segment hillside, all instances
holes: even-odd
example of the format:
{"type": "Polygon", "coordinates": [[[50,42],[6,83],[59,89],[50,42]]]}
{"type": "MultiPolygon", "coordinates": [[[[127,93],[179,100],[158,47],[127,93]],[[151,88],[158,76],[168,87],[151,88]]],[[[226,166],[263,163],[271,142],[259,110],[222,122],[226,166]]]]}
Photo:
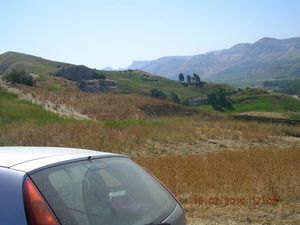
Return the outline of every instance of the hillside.
{"type": "MultiPolygon", "coordinates": [[[[50,91],[79,90],[79,89],[94,92],[101,92],[101,85],[105,80],[104,78],[109,79],[110,87],[108,90],[118,91],[119,93],[144,95],[149,96],[152,89],[157,88],[163,91],[168,95],[172,92],[174,92],[183,100],[191,98],[206,98],[206,96],[211,89],[223,86],[225,86],[211,83],[206,84],[201,88],[195,88],[191,86],[185,87],[173,80],[158,76],[139,70],[110,71],[90,69],[84,66],[80,66],[47,60],[39,57],[13,52],[8,52],[0,55],[0,75],[11,71],[12,69],[23,70],[34,75],[37,79],[37,85],[50,91]],[[91,81],[85,79],[96,79],[101,78],[101,82],[91,81]],[[96,85],[97,90],[94,89],[96,85]]],[[[104,92],[108,92],[105,89],[104,92]]]]}
{"type": "MultiPolygon", "coordinates": [[[[190,113],[182,109],[162,101],[158,101],[148,98],[152,89],[157,88],[164,91],[168,97],[171,92],[175,92],[182,101],[192,98],[197,99],[201,98],[205,99],[212,90],[222,87],[230,91],[232,87],[220,84],[206,83],[200,89],[193,86],[184,86],[178,82],[142,71],[138,70],[110,71],[91,69],[82,65],[74,65],[46,60],[39,57],[32,56],[19,53],[8,52],[0,56],[0,66],[4,74],[12,69],[21,69],[25,70],[36,77],[37,81],[37,87],[33,88],[22,86],[17,87],[25,93],[35,97],[37,100],[45,103],[49,101],[54,105],[49,108],[55,109],[56,108],[63,112],[66,110],[60,106],[65,104],[76,112],[98,120],[109,119],[120,119],[145,118],[152,115],[183,115],[190,113]],[[101,95],[93,94],[85,94],[81,92],[101,93],[101,95]],[[122,104],[122,110],[119,108],[122,104]],[[105,95],[102,93],[109,93],[105,95]]],[[[298,113],[300,111],[299,100],[286,95],[274,94],[270,94],[262,90],[248,89],[243,92],[239,92],[231,96],[233,109],[224,109],[228,114],[245,113],[252,114],[257,112],[280,113],[283,117],[291,119],[300,119],[298,113]]],[[[199,108],[210,109],[209,105],[199,108]]]]}
{"type": "Polygon", "coordinates": [[[300,99],[296,96],[292,96],[282,93],[275,93],[267,91],[262,89],[254,88],[247,88],[245,89],[239,89],[234,91],[230,93],[228,97],[230,104],[228,105],[219,105],[219,107],[214,106],[210,105],[205,105],[193,107],[210,112],[218,111],[224,114],[236,117],[237,118],[243,118],[245,115],[245,119],[256,120],[263,117],[267,120],[264,121],[274,122],[295,123],[300,124],[300,99]]]}
{"type": "Polygon", "coordinates": [[[273,90],[273,91],[286,93],[290,95],[295,95],[300,96],[300,79],[295,79],[293,80],[283,80],[267,81],[263,82],[263,87],[267,89],[273,90]]]}
{"type": "Polygon", "coordinates": [[[156,60],[140,63],[135,62],[128,68],[133,69],[138,69],[170,78],[174,79],[178,79],[178,74],[181,73],[189,74],[196,73],[200,75],[203,79],[207,80],[231,83],[239,86],[253,82],[260,82],[264,80],[285,79],[300,78],[300,38],[293,38],[280,40],[272,38],[263,38],[252,44],[246,43],[236,45],[228,49],[210,52],[189,57],[164,57],[156,60]]]}
{"type": "Polygon", "coordinates": [[[3,74],[9,71],[14,68],[16,69],[30,71],[28,72],[33,72],[38,73],[42,75],[46,75],[57,70],[58,69],[69,65],[68,63],[64,63],[48,60],[43,58],[16,52],[7,52],[3,54],[0,54],[0,74],[3,74]]]}
{"type": "Polygon", "coordinates": [[[9,93],[0,87],[0,127],[11,124],[20,123],[27,123],[32,122],[39,125],[42,125],[46,123],[61,123],[72,122],[72,120],[60,117],[59,115],[52,113],[54,112],[45,111],[42,107],[27,101],[21,99],[15,94],[9,93]]]}
{"type": "Polygon", "coordinates": [[[290,119],[295,120],[300,120],[300,101],[293,97],[283,94],[275,93],[259,94],[261,93],[255,94],[242,93],[231,97],[234,110],[228,110],[226,111],[232,114],[243,113],[244,115],[259,116],[274,118],[290,119]]]}
{"type": "Polygon", "coordinates": [[[207,94],[211,91],[216,88],[222,87],[228,89],[233,89],[228,85],[222,84],[208,83],[204,84],[204,86],[200,88],[196,88],[192,86],[188,86],[186,87],[178,83],[179,82],[162,77],[153,75],[143,71],[137,70],[126,70],[124,71],[110,71],[112,72],[105,71],[101,71],[102,74],[106,76],[106,77],[115,81],[122,92],[126,94],[150,95],[151,89],[156,88],[164,91],[168,96],[171,92],[175,92],[182,100],[193,98],[206,98],[207,94]]]}

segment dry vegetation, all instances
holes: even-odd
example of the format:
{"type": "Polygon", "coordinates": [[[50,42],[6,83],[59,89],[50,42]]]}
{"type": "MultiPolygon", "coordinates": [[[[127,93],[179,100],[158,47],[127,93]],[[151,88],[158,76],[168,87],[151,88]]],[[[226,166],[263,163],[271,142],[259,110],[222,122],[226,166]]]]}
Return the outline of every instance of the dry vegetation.
{"type": "Polygon", "coordinates": [[[191,223],[197,221],[197,224],[202,224],[200,221],[207,221],[203,224],[212,224],[212,220],[217,224],[222,224],[231,220],[239,224],[245,223],[272,224],[267,222],[276,222],[273,224],[297,224],[299,221],[300,210],[299,206],[300,196],[300,155],[300,147],[282,150],[266,149],[240,151],[236,152],[230,151],[224,151],[204,154],[204,155],[175,155],[136,158],[137,162],[152,172],[158,178],[166,184],[181,201],[185,207],[191,223]]]}
{"type": "Polygon", "coordinates": [[[64,146],[85,148],[129,154],[140,164],[149,170],[169,187],[183,203],[187,212],[189,224],[297,224],[300,220],[300,138],[300,127],[277,124],[239,121],[215,114],[191,111],[175,105],[137,96],[107,95],[109,94],[97,95],[74,92],[75,91],[50,93],[41,89],[30,89],[24,87],[23,91],[42,101],[50,101],[57,105],[63,104],[98,121],[73,121],[62,123],[48,123],[40,125],[33,122],[27,123],[13,123],[0,127],[0,145],[64,146]],[[273,196],[276,200],[275,204],[268,203],[273,196]],[[245,204],[241,204],[241,198],[245,198],[245,204]]]}
{"type": "Polygon", "coordinates": [[[286,132],[293,133],[297,132],[298,127],[290,127],[282,125],[262,124],[255,122],[248,122],[236,121],[229,119],[212,117],[213,121],[206,115],[198,115],[200,116],[164,118],[156,118],[145,120],[135,120],[96,122],[84,122],[56,123],[46,124],[42,126],[32,123],[19,123],[7,125],[0,129],[0,139],[7,143],[15,145],[60,146],[79,147],[125,153],[133,156],[140,155],[175,154],[186,154],[201,153],[224,150],[231,150],[238,151],[250,149],[284,149],[292,147],[297,148],[300,146],[299,138],[290,137],[286,136],[286,132]]]}
{"type": "Polygon", "coordinates": [[[156,100],[149,97],[145,97],[133,95],[111,94],[95,94],[79,92],[78,90],[69,89],[64,91],[50,92],[44,88],[35,88],[19,85],[18,88],[21,89],[24,94],[30,94],[32,98],[44,102],[53,104],[58,108],[62,105],[72,109],[81,114],[86,115],[90,118],[98,121],[128,119],[143,119],[155,116],[191,115],[196,113],[194,110],[187,109],[164,101],[156,100]]]}
{"type": "Polygon", "coordinates": [[[300,167],[299,161],[300,159],[299,149],[290,148],[284,151],[269,149],[271,150],[248,150],[235,152],[233,151],[224,151],[209,153],[202,155],[172,155],[149,157],[141,157],[136,159],[140,164],[147,168],[170,188],[175,195],[180,197],[184,202],[190,200],[189,197],[194,195],[213,196],[221,196],[225,194],[225,196],[238,197],[237,194],[244,196],[250,195],[257,196],[273,196],[280,201],[293,202],[300,199],[300,179],[299,181],[300,167]]]}

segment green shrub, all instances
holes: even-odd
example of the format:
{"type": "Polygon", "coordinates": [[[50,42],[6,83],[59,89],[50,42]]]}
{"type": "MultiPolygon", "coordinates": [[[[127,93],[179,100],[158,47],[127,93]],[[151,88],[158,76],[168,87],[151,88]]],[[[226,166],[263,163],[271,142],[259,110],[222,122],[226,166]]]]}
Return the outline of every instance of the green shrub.
{"type": "Polygon", "coordinates": [[[161,90],[159,90],[155,88],[156,89],[152,89],[151,92],[151,97],[158,99],[166,99],[166,97],[165,93],[161,90]]]}
{"type": "Polygon", "coordinates": [[[36,86],[36,82],[34,78],[28,73],[24,71],[11,70],[13,71],[4,76],[4,80],[5,80],[12,83],[18,83],[30,86],[36,86]]]}
{"type": "Polygon", "coordinates": [[[170,100],[171,101],[175,103],[180,103],[180,99],[176,93],[172,91],[170,94],[169,98],[170,100]]]}
{"type": "Polygon", "coordinates": [[[227,93],[225,89],[221,88],[219,88],[215,90],[208,94],[207,99],[208,97],[208,103],[212,105],[214,109],[218,110],[219,111],[224,111],[223,108],[233,109],[233,107],[230,99],[229,98],[229,93],[227,93]]]}

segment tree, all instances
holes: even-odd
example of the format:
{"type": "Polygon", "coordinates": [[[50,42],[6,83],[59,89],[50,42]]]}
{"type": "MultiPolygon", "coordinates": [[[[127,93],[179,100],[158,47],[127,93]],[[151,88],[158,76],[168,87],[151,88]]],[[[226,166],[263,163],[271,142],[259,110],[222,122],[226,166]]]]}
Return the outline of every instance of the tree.
{"type": "Polygon", "coordinates": [[[198,75],[194,73],[193,74],[193,78],[195,86],[196,88],[197,86],[197,88],[202,86],[201,80],[199,75],[198,75]]]}
{"type": "Polygon", "coordinates": [[[186,80],[187,80],[187,84],[191,84],[192,80],[190,75],[187,75],[186,80]]]}
{"type": "Polygon", "coordinates": [[[194,77],[191,77],[191,82],[194,86],[195,83],[195,81],[194,77]]]}
{"type": "Polygon", "coordinates": [[[179,81],[180,83],[184,83],[185,82],[185,78],[182,72],[181,74],[180,72],[179,77],[179,81]]]}
{"type": "Polygon", "coordinates": [[[170,97],[169,97],[171,101],[176,103],[180,103],[180,99],[176,93],[172,91],[170,94],[170,97]]]}
{"type": "Polygon", "coordinates": [[[166,99],[166,97],[165,93],[161,90],[159,90],[155,88],[156,89],[152,89],[151,92],[151,97],[159,99],[166,99]]]}

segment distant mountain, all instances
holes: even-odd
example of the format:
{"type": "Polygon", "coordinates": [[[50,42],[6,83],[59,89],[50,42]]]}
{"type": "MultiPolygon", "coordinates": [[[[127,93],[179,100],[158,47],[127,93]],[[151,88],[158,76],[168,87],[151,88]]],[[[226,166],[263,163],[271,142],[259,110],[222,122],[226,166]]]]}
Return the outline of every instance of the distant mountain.
{"type": "Polygon", "coordinates": [[[136,68],[140,68],[147,65],[147,64],[151,62],[152,61],[133,61],[133,63],[127,68],[129,69],[136,68]]]}
{"type": "Polygon", "coordinates": [[[111,67],[106,67],[101,70],[107,71],[111,71],[115,70],[111,67]]]}
{"type": "MultiPolygon", "coordinates": [[[[178,71],[180,65],[191,58],[190,56],[168,56],[170,57],[165,57],[157,59],[158,60],[148,61],[135,61],[127,68],[130,69],[137,69],[142,70],[147,72],[151,71],[155,71],[154,74],[155,74],[168,77],[168,78],[172,78],[170,76],[166,76],[167,74],[168,75],[170,71],[178,71]]],[[[149,73],[154,73],[152,72],[151,72],[149,73]]]]}
{"type": "Polygon", "coordinates": [[[280,40],[272,38],[263,38],[252,44],[246,43],[238,44],[228,49],[209,52],[205,54],[201,54],[192,56],[176,57],[164,57],[151,61],[143,61],[139,63],[135,62],[128,67],[131,69],[138,69],[173,79],[178,79],[178,73],[190,74],[195,73],[200,75],[202,79],[215,81],[237,83],[251,82],[255,81],[281,79],[289,79],[300,78],[300,37],[280,40]]]}

